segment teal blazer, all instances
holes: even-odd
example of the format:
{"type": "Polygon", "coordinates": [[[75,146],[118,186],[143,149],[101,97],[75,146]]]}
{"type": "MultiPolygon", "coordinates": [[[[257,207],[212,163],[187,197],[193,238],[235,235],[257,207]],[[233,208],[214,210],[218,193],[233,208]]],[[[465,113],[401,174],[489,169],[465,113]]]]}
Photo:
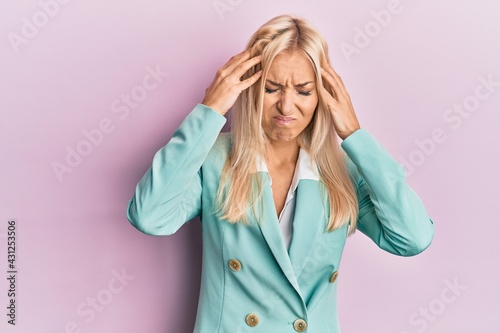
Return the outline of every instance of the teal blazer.
{"type": "MultiPolygon", "coordinates": [[[[281,233],[269,181],[265,172],[259,172],[259,176],[264,183],[263,198],[264,214],[260,225],[249,215],[251,225],[231,224],[210,214],[219,182],[222,169],[230,147],[230,133],[220,133],[227,118],[203,104],[197,104],[174,133],[170,141],[156,153],[151,166],[139,182],[127,207],[127,217],[134,227],[149,235],[171,235],[189,220],[199,215],[202,225],[203,248],[201,285],[194,333],[236,333],[240,332],[271,333],[307,332],[316,333],[339,333],[336,296],[340,261],[347,235],[347,225],[332,232],[325,232],[329,211],[329,202],[325,213],[321,193],[327,191],[318,180],[301,179],[297,187],[292,239],[288,253],[281,233]]],[[[406,171],[365,128],[360,128],[342,141],[341,146],[347,155],[346,160],[359,200],[359,215],[356,228],[369,237],[382,249],[396,255],[411,256],[420,253],[430,245],[434,234],[433,222],[429,217],[421,200],[405,181],[406,171]]]]}

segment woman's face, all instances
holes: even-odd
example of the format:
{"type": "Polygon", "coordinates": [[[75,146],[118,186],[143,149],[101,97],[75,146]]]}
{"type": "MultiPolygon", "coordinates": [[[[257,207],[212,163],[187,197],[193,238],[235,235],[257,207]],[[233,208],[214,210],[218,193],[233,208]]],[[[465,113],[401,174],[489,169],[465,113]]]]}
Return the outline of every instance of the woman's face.
{"type": "Polygon", "coordinates": [[[307,126],[310,122],[314,114],[318,101],[318,96],[315,73],[311,64],[304,54],[296,51],[292,53],[283,53],[275,57],[272,63],[266,79],[264,97],[262,126],[266,135],[273,141],[294,141],[297,137],[307,126]]]}

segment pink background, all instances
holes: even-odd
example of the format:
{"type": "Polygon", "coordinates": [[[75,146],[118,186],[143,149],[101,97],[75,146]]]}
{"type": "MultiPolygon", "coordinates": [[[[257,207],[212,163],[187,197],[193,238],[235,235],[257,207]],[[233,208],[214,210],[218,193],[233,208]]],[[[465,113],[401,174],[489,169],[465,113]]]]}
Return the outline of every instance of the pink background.
{"type": "Polygon", "coordinates": [[[401,258],[382,251],[358,231],[347,243],[339,276],[339,314],[343,333],[442,333],[499,332],[499,216],[499,136],[500,76],[500,6],[497,1],[409,1],[317,1],[211,0],[175,1],[70,1],[54,6],[55,0],[40,0],[51,16],[44,14],[38,1],[10,1],[0,3],[0,170],[0,276],[6,276],[6,235],[8,218],[17,218],[17,259],[18,271],[17,326],[7,325],[7,279],[0,277],[0,331],[5,332],[106,332],[187,333],[193,330],[200,279],[201,229],[198,222],[190,222],[170,237],[149,237],[132,228],[124,213],[136,184],[148,168],[155,152],[165,144],[183,119],[201,99],[216,70],[234,54],[242,50],[251,34],[266,20],[281,13],[297,14],[309,19],[323,33],[330,45],[332,62],[349,91],[362,126],[369,130],[397,159],[414,164],[407,180],[421,197],[435,223],[435,239],[429,250],[415,257],[401,258]],[[58,179],[52,163],[66,164],[67,149],[78,149],[87,154],[58,179]],[[149,68],[166,72],[151,90],[141,88],[149,68]],[[106,131],[89,146],[84,131],[95,133],[100,123],[106,131]],[[126,108],[120,97],[132,93],[139,102],[126,108]],[[349,57],[341,50],[349,45],[359,50],[349,57]],[[481,82],[490,76],[494,83],[489,90],[481,82]],[[452,110],[455,104],[469,108],[461,114],[452,110]],[[363,41],[359,33],[367,28],[370,36],[363,41]],[[226,6],[226,12],[216,11],[216,5],[226,6]],[[116,274],[125,274],[124,280],[116,280],[116,274]],[[92,298],[97,300],[96,311],[91,306],[92,298]],[[35,30],[25,27],[35,20],[35,30]]]}

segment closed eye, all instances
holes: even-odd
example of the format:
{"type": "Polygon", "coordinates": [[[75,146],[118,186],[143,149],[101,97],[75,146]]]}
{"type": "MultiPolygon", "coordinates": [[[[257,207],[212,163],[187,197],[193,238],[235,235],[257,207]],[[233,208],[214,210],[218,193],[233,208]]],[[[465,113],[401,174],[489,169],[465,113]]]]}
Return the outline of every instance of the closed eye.
{"type": "MultiPolygon", "coordinates": [[[[309,96],[311,95],[311,91],[299,91],[299,94],[305,96],[309,96]]],[[[270,94],[275,92],[279,89],[273,89],[265,88],[265,92],[270,94]]]]}
{"type": "Polygon", "coordinates": [[[271,90],[273,89],[265,88],[265,92],[268,93],[273,93],[277,91],[277,89],[271,90]]]}

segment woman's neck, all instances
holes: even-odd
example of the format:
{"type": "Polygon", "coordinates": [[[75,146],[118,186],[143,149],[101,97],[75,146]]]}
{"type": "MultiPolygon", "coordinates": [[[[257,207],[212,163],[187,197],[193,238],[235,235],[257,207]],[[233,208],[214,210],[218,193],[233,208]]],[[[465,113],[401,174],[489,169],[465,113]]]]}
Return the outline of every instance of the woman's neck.
{"type": "Polygon", "coordinates": [[[268,155],[266,159],[266,164],[271,167],[280,167],[288,165],[295,165],[299,155],[300,147],[295,140],[294,142],[281,142],[272,144],[267,147],[267,151],[268,155]]]}

